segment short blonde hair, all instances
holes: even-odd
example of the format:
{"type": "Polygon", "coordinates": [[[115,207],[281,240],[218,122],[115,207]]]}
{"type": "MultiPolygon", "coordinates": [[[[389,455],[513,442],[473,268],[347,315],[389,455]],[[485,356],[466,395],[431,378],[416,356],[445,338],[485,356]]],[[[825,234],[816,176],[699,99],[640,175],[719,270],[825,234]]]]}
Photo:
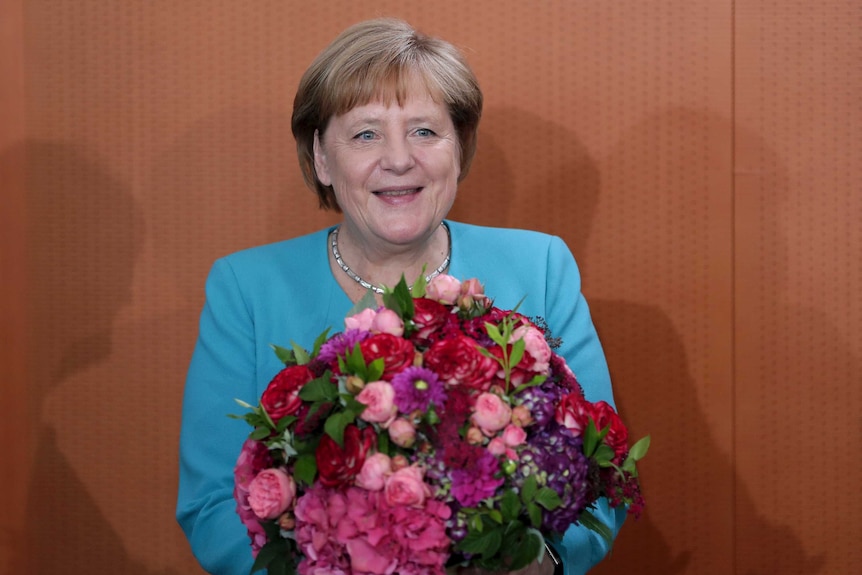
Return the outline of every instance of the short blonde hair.
{"type": "Polygon", "coordinates": [[[313,149],[315,131],[322,136],[331,118],[375,100],[389,103],[393,98],[402,105],[416,79],[424,84],[432,98],[446,106],[457,132],[460,148],[460,180],[466,176],[475,153],[478,126],[482,111],[483,97],[476,78],[460,51],[448,42],[421,34],[404,21],[393,19],[376,19],[359,23],[348,28],[318,55],[303,75],[295,96],[291,127],[296,143],[300,165],[306,184],[317,194],[321,208],[339,211],[332,188],[321,183],[315,172],[313,149]]]}

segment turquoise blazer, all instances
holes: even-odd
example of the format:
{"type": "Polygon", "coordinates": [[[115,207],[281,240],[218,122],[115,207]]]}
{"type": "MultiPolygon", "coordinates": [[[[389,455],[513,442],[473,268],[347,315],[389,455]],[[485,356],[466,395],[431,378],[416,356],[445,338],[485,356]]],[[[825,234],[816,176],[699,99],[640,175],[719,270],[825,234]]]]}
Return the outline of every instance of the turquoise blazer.
{"type": "MultiPolygon", "coordinates": [[[[282,367],[269,344],[288,345],[293,341],[309,350],[317,336],[328,326],[335,332],[344,330],[343,319],[353,305],[334,278],[329,267],[327,238],[330,228],[300,237],[242,251],[215,261],[206,283],[206,299],[199,324],[199,335],[187,376],[182,413],[179,484],[176,515],[202,568],[213,574],[248,575],[253,561],[247,532],[236,514],[233,493],[233,468],[249,428],[244,421],[230,419],[226,415],[245,411],[233,401],[237,398],[255,405],[271,379],[282,367]]],[[[523,299],[519,311],[528,316],[541,316],[563,344],[556,351],[566,359],[591,401],[603,400],[614,404],[606,361],[580,287],[580,275],[573,257],[562,239],[533,231],[490,228],[447,221],[451,231],[452,247],[449,274],[459,279],[478,278],[500,309],[511,309],[523,299]]],[[[569,575],[582,574],[605,556],[607,547],[601,538],[581,526],[571,526],[559,550],[569,575]]],[[[601,500],[597,514],[616,534],[625,516],[625,510],[612,510],[601,500]]]]}

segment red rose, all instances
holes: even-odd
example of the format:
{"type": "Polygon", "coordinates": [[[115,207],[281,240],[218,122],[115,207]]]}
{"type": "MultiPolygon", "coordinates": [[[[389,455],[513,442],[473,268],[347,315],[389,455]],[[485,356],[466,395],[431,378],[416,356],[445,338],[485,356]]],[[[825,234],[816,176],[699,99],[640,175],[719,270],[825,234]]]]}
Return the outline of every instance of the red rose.
{"type": "Polygon", "coordinates": [[[379,358],[384,358],[384,372],[381,379],[390,380],[396,374],[413,364],[415,353],[413,345],[410,341],[390,334],[376,334],[360,342],[360,350],[367,365],[379,358]]]}
{"type": "Polygon", "coordinates": [[[610,428],[603,442],[612,448],[616,456],[614,460],[619,463],[628,450],[627,441],[627,429],[613,407],[603,401],[592,403],[582,397],[579,393],[575,392],[564,396],[557,408],[555,416],[557,422],[570,430],[577,436],[582,435],[587,426],[590,418],[594,421],[596,429],[600,431],[606,427],[610,428]]]}
{"type": "Polygon", "coordinates": [[[451,317],[454,317],[449,308],[439,302],[425,298],[414,298],[414,312],[413,323],[417,330],[412,337],[418,342],[426,345],[437,339],[434,334],[444,326],[451,317]]]}
{"type": "Polygon", "coordinates": [[[343,449],[327,434],[323,435],[316,451],[316,459],[320,482],[324,487],[337,488],[349,485],[360,472],[370,450],[376,446],[376,435],[371,425],[361,430],[356,426],[351,424],[344,429],[343,449]]]}
{"type": "Polygon", "coordinates": [[[596,428],[600,431],[609,425],[609,431],[604,439],[604,443],[611,447],[614,451],[616,455],[615,461],[621,461],[622,457],[628,452],[628,438],[627,429],[621,419],[612,406],[602,400],[591,405],[591,416],[595,422],[596,428]]]}
{"type": "Polygon", "coordinates": [[[463,335],[458,335],[451,338],[439,341],[433,344],[424,354],[424,366],[435,372],[442,381],[449,385],[463,385],[470,388],[482,391],[486,391],[499,366],[496,361],[483,355],[479,350],[476,341],[463,335]]]}
{"type": "Polygon", "coordinates": [[[277,423],[283,417],[287,415],[294,415],[302,405],[302,401],[298,395],[301,388],[315,377],[307,366],[302,365],[287,366],[274,377],[262,395],[260,403],[272,420],[277,423]]]}

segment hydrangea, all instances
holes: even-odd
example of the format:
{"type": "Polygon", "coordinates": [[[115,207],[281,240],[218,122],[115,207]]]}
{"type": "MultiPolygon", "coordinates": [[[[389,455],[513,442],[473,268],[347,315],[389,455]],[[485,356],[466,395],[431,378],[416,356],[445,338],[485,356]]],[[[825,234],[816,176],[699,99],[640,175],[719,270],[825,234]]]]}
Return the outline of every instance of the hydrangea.
{"type": "Polygon", "coordinates": [[[427,499],[423,507],[388,505],[382,492],[352,487],[345,490],[332,490],[316,485],[307,490],[296,506],[296,543],[305,557],[298,566],[299,575],[314,575],[320,573],[351,573],[355,575],[370,573],[391,573],[396,567],[401,574],[419,573],[444,575],[450,544],[446,531],[446,523],[451,514],[449,507],[437,500],[427,499]]]}

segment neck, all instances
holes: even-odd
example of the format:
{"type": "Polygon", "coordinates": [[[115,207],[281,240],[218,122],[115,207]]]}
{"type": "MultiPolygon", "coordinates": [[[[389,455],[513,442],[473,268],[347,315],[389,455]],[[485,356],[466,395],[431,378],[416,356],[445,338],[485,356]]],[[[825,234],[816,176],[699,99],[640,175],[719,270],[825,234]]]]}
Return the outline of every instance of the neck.
{"type": "Polygon", "coordinates": [[[403,276],[410,286],[423,274],[429,279],[444,271],[448,266],[451,243],[448,229],[444,224],[434,229],[426,240],[418,246],[398,246],[384,251],[374,250],[369,246],[352,241],[349,228],[342,226],[336,228],[330,238],[330,255],[335,267],[339,269],[342,278],[363,286],[366,290],[370,283],[379,292],[382,285],[393,287],[403,276]]]}

